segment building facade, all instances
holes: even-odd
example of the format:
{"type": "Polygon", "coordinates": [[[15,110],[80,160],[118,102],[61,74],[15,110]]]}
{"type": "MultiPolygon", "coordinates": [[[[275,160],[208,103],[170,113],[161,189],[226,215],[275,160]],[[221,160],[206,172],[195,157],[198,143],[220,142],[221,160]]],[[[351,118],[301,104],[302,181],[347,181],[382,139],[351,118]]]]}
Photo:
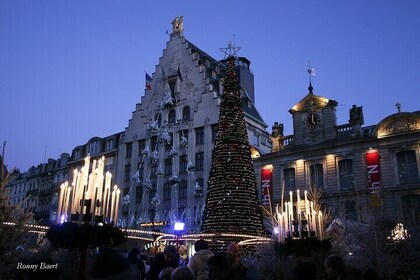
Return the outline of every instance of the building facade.
{"type": "Polygon", "coordinates": [[[333,216],[362,220],[365,213],[375,213],[386,218],[395,219],[412,224],[420,224],[420,165],[420,111],[414,112],[398,112],[385,118],[374,126],[363,126],[364,122],[362,108],[355,105],[349,110],[349,122],[337,126],[336,115],[336,101],[313,94],[312,84],[308,94],[290,110],[293,120],[293,135],[283,135],[283,124],[274,123],[272,136],[273,152],[254,160],[254,165],[259,185],[269,189],[270,197],[265,201],[273,205],[280,204],[283,195],[284,200],[289,200],[289,192],[300,189],[301,193],[312,188],[322,191],[321,201],[323,209],[330,209],[333,216]]]}
{"type": "MultiPolygon", "coordinates": [[[[85,159],[89,154],[91,162],[104,157],[104,170],[112,173],[112,186],[116,184],[122,190],[120,217],[124,225],[134,225],[144,222],[182,220],[189,222],[192,228],[197,229],[200,223],[203,204],[206,193],[219,114],[220,97],[223,91],[222,83],[227,61],[214,59],[185,38],[181,17],[174,21],[170,38],[149,80],[148,85],[124,131],[104,137],[93,137],[86,143],[74,148],[70,155],[64,153],[58,160],[50,160],[15,176],[7,186],[10,196],[8,201],[12,204],[22,203],[26,209],[34,212],[37,220],[56,222],[60,186],[64,181],[72,182],[74,171],[82,169],[85,159]]],[[[280,202],[282,195],[295,190],[316,187],[323,191],[322,201],[325,208],[329,208],[334,215],[358,219],[361,212],[372,209],[386,216],[406,219],[412,223],[420,223],[420,187],[419,183],[420,137],[420,112],[399,112],[385,118],[374,126],[364,126],[362,107],[354,106],[350,109],[349,122],[337,125],[336,112],[337,102],[314,94],[311,85],[307,95],[290,110],[293,120],[293,135],[284,135],[282,124],[274,123],[271,137],[266,130],[267,126],[255,107],[254,76],[250,69],[250,61],[243,57],[237,57],[236,72],[240,82],[241,99],[248,137],[252,152],[258,185],[266,187],[267,178],[262,184],[262,176],[269,176],[269,198],[262,197],[262,203],[275,205],[280,202]]],[[[230,44],[227,49],[233,51],[230,44]]]]}
{"type": "MultiPolygon", "coordinates": [[[[120,143],[117,164],[117,184],[123,188],[125,198],[121,212],[123,219],[130,224],[137,222],[169,221],[175,219],[190,220],[195,225],[201,221],[200,212],[204,202],[211,165],[212,152],[216,135],[222,89],[221,79],[226,68],[226,62],[216,60],[194,45],[184,37],[183,28],[178,28],[174,25],[172,32],[150,82],[149,87],[134,111],[120,143]]],[[[254,86],[253,75],[249,67],[250,61],[239,56],[236,68],[241,84],[242,105],[245,113],[247,133],[256,154],[263,154],[272,150],[271,141],[265,124],[254,105],[254,86]]]]}
{"type": "Polygon", "coordinates": [[[7,185],[8,201],[8,205],[20,205],[25,211],[34,213],[33,219],[39,223],[44,224],[49,224],[54,221],[57,208],[56,200],[58,200],[58,194],[59,184],[67,179],[67,161],[70,154],[64,153],[57,159],[48,159],[48,162],[33,166],[28,170],[24,172],[14,171],[10,181],[7,185]]]}

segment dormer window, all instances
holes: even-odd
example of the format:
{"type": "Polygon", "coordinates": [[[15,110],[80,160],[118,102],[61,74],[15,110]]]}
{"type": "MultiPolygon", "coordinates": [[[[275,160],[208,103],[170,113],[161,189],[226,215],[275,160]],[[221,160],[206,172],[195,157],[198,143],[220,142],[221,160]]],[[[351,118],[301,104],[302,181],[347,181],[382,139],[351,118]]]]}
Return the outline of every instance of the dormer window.
{"type": "Polygon", "coordinates": [[[111,151],[113,148],[113,139],[109,139],[111,140],[107,140],[107,144],[106,149],[107,151],[111,151]]]}
{"type": "Polygon", "coordinates": [[[100,141],[96,140],[88,144],[87,150],[88,152],[91,156],[95,155],[99,153],[99,142],[100,141]]]}
{"type": "Polygon", "coordinates": [[[76,160],[80,158],[81,156],[81,150],[79,149],[75,151],[75,158],[76,160]]]}
{"type": "Polygon", "coordinates": [[[260,146],[260,142],[259,138],[260,138],[258,133],[254,132],[253,137],[253,144],[256,146],[260,146]]]}

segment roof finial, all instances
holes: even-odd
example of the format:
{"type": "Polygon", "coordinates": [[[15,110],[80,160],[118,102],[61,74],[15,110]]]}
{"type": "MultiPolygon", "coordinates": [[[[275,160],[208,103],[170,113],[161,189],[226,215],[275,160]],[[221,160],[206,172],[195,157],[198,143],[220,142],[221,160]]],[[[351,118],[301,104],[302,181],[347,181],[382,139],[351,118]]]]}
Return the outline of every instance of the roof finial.
{"type": "Polygon", "coordinates": [[[176,16],[175,19],[173,19],[171,23],[173,27],[172,29],[172,33],[181,32],[183,32],[184,28],[183,27],[183,16],[176,16]]]}
{"type": "Polygon", "coordinates": [[[401,103],[397,102],[395,105],[397,109],[398,113],[402,112],[401,111],[401,107],[402,107],[401,103]]]}
{"type": "Polygon", "coordinates": [[[306,69],[307,74],[308,72],[309,84],[309,88],[308,86],[309,93],[313,93],[313,88],[311,82],[312,76],[315,77],[315,69],[310,67],[310,61],[308,61],[308,67],[306,69]]]}
{"type": "Polygon", "coordinates": [[[235,47],[235,34],[234,37],[234,41],[233,45],[231,41],[228,42],[228,44],[227,48],[220,48],[220,49],[224,54],[225,52],[224,60],[227,57],[232,56],[236,58],[237,58],[237,54],[236,53],[242,48],[240,47],[235,47]]]}

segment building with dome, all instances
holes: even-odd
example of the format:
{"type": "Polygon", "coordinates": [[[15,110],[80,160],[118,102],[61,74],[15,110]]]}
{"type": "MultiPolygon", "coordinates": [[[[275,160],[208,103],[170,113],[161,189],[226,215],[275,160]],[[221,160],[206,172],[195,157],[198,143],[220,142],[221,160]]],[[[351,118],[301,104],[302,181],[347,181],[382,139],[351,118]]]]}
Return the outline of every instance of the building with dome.
{"type": "MultiPolygon", "coordinates": [[[[116,184],[121,190],[120,216],[125,225],[160,222],[164,223],[180,219],[188,223],[189,230],[199,229],[209,175],[217,126],[222,89],[222,81],[226,67],[222,52],[219,59],[213,58],[184,37],[182,17],[177,17],[173,22],[173,28],[163,53],[147,81],[146,89],[138,104],[133,104],[134,110],[126,128],[109,136],[101,137],[87,137],[87,142],[75,147],[69,154],[65,153],[58,160],[50,160],[15,177],[6,187],[12,196],[9,203],[16,204],[26,201],[24,207],[35,212],[35,216],[44,223],[54,223],[58,220],[57,211],[60,185],[66,181],[72,182],[74,169],[80,170],[87,155],[92,161],[104,158],[104,170],[112,173],[112,185],[116,184]]],[[[283,123],[274,123],[271,135],[266,130],[267,126],[255,106],[254,78],[248,58],[236,56],[234,46],[228,45],[228,49],[237,57],[235,69],[241,85],[240,90],[246,129],[254,163],[257,184],[261,189],[261,201],[263,205],[275,205],[280,202],[282,196],[298,189],[304,190],[314,186],[322,191],[322,207],[330,209],[333,215],[360,220],[360,214],[371,209],[386,216],[406,220],[410,223],[420,224],[420,112],[402,112],[399,105],[396,113],[386,117],[376,125],[364,126],[363,107],[354,105],[349,110],[349,120],[341,124],[337,123],[336,113],[337,101],[316,94],[311,84],[306,95],[289,110],[293,120],[293,135],[284,135],[283,123]]]]}
{"type": "Polygon", "coordinates": [[[372,211],[386,218],[396,219],[411,224],[420,224],[420,112],[401,112],[401,105],[397,104],[397,113],[386,117],[376,125],[364,126],[363,110],[361,106],[354,105],[349,110],[349,119],[347,123],[337,125],[336,108],[338,102],[315,94],[311,83],[308,94],[289,110],[293,119],[293,135],[283,135],[283,124],[274,123],[272,134],[273,152],[254,160],[254,165],[258,182],[266,196],[265,202],[273,205],[280,204],[282,193],[288,201],[290,191],[294,192],[298,189],[302,192],[314,188],[321,193],[321,208],[330,209],[333,216],[362,221],[363,215],[372,211]]]}

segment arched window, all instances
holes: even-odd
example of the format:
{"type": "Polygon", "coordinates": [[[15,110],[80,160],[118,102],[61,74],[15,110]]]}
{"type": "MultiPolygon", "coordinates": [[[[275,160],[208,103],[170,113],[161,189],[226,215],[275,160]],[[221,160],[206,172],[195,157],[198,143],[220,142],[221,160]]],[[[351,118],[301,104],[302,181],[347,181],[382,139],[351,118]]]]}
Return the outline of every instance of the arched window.
{"type": "Polygon", "coordinates": [[[183,111],[183,115],[182,119],[185,121],[191,120],[190,119],[190,112],[191,114],[190,108],[191,107],[188,106],[184,107],[183,111]]]}
{"type": "Polygon", "coordinates": [[[176,111],[173,109],[169,111],[168,118],[168,124],[174,124],[176,120],[176,111]]]}

